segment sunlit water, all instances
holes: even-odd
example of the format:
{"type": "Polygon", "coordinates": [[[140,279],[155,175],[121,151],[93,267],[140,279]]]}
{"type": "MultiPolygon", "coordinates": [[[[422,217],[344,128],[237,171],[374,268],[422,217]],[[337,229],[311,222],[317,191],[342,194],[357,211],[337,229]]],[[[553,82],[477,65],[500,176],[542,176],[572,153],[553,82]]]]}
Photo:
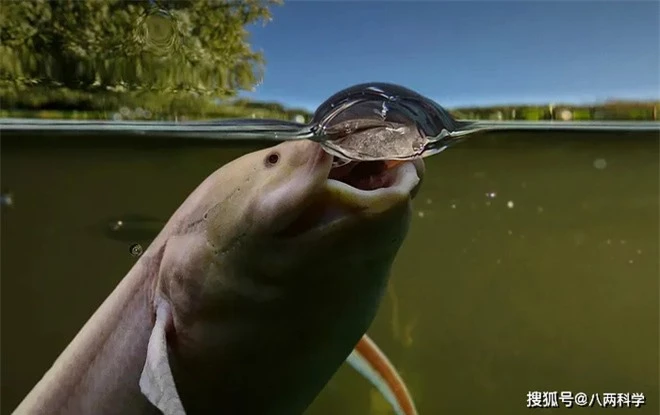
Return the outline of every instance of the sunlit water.
{"type": "MultiPolygon", "coordinates": [[[[659,140],[656,132],[503,132],[481,135],[427,159],[426,181],[415,202],[410,233],[396,261],[390,287],[370,333],[398,367],[416,399],[421,414],[526,414],[528,391],[645,393],[647,404],[641,409],[616,409],[617,413],[658,413],[659,179],[659,140]]],[[[221,165],[266,143],[224,144],[220,141],[167,139],[118,133],[103,136],[2,131],[2,332],[2,413],[10,413],[135,262],[134,244],[145,244],[197,184],[221,165]]],[[[343,367],[308,411],[309,415],[388,414],[383,401],[359,375],[343,367]]],[[[572,409],[587,414],[603,414],[602,407],[572,409]]],[[[564,413],[567,409],[559,408],[538,413],[564,413]]]]}

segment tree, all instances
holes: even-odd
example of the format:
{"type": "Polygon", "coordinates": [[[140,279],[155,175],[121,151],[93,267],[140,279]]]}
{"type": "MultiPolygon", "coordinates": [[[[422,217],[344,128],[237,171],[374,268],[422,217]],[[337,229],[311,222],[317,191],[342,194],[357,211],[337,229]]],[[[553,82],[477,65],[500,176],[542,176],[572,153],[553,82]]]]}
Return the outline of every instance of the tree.
{"type": "Polygon", "coordinates": [[[0,16],[0,87],[21,89],[29,86],[58,87],[86,92],[117,91],[191,92],[196,95],[231,96],[242,90],[249,90],[261,79],[264,62],[262,54],[251,50],[246,25],[270,21],[269,5],[280,4],[281,0],[172,0],[159,2],[127,0],[31,0],[2,2],[0,16]]]}

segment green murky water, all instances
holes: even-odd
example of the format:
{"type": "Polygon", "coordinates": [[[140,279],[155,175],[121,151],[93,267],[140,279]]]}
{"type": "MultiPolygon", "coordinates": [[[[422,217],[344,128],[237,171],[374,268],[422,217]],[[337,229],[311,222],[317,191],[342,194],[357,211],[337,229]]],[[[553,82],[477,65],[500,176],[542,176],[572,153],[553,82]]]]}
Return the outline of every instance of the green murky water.
{"type": "MultiPolygon", "coordinates": [[[[428,159],[425,185],[418,196],[409,236],[395,263],[391,287],[370,333],[400,370],[415,397],[421,414],[526,414],[528,391],[645,393],[647,404],[640,409],[611,409],[617,413],[658,413],[659,251],[659,141],[656,133],[534,133],[495,133],[474,139],[428,159]]],[[[118,139],[102,143],[82,138],[69,140],[2,135],[2,191],[13,196],[13,207],[2,206],[2,407],[2,413],[10,413],[136,260],[128,253],[131,242],[109,239],[105,228],[108,218],[134,217],[167,218],[206,174],[256,146],[230,147],[158,145],[118,139]]],[[[343,367],[308,411],[309,415],[388,414],[365,380],[343,367]]],[[[605,409],[597,407],[572,409],[579,414],[601,414],[605,409]]],[[[133,233],[133,242],[148,242],[150,231],[133,233]]],[[[565,413],[569,409],[536,409],[537,413],[565,413]]]]}

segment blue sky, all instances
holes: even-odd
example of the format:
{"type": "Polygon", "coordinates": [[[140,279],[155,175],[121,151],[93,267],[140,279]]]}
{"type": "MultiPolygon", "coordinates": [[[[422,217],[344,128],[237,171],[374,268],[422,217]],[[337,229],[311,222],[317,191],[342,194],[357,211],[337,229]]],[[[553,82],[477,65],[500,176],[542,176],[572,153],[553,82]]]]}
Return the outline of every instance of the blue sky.
{"type": "Polygon", "coordinates": [[[394,82],[413,89],[448,107],[505,103],[590,102],[613,98],[660,99],[660,2],[654,1],[454,1],[285,1],[285,5],[273,8],[273,20],[265,26],[250,27],[251,40],[254,50],[262,50],[267,61],[263,84],[247,96],[262,100],[272,100],[313,110],[325,99],[339,90],[357,83],[372,81],[394,82]]]}

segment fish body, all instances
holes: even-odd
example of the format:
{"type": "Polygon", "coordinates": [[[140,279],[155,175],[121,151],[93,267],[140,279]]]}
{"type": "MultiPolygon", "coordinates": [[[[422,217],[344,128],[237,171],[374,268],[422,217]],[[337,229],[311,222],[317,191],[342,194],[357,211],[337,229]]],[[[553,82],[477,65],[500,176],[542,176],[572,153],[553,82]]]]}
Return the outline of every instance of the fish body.
{"type": "Polygon", "coordinates": [[[387,283],[390,268],[407,232],[410,215],[410,199],[419,186],[423,170],[421,161],[403,163],[393,169],[368,172],[379,180],[362,177],[331,177],[332,159],[317,143],[299,140],[245,155],[223,166],[201,183],[176,211],[153,242],[14,412],[18,414],[145,414],[188,415],[213,413],[277,415],[303,413],[358,343],[373,320],[387,283]],[[380,183],[371,189],[369,183],[380,183]]]}

